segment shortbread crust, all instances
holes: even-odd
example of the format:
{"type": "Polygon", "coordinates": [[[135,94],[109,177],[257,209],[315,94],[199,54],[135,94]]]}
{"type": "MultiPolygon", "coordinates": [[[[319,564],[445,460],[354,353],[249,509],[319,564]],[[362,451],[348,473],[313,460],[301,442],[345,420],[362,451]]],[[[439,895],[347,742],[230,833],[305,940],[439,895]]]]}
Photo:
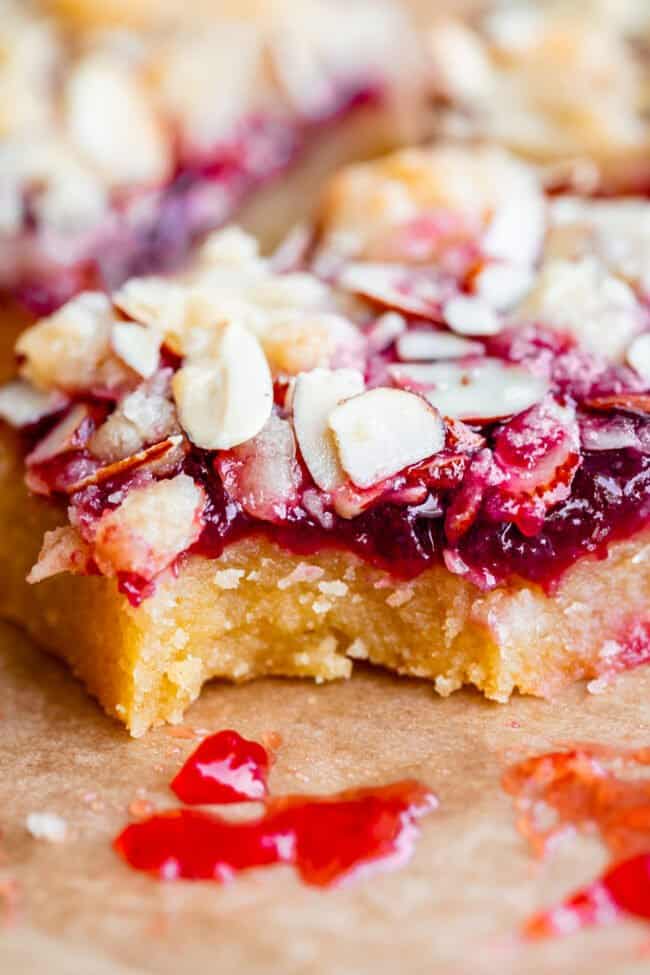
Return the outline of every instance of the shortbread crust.
{"type": "Polygon", "coordinates": [[[432,679],[441,694],[470,682],[498,701],[515,691],[546,695],[565,680],[605,674],[623,666],[628,638],[646,624],[650,349],[642,248],[650,203],[545,196],[537,171],[495,148],[412,150],[342,171],[325,194],[317,226],[263,259],[253,239],[232,227],[209,238],[187,271],[173,279],[133,279],[111,297],[86,293],[23,334],[17,344],[23,378],[0,391],[0,410],[23,434],[31,500],[17,477],[24,448],[7,439],[6,525],[18,536],[6,546],[8,584],[4,611],[67,660],[108,710],[139,734],[151,723],[177,719],[209,676],[242,680],[264,673],[314,676],[320,680],[346,676],[356,658],[432,679]],[[44,529],[45,543],[24,584],[44,529]]]}

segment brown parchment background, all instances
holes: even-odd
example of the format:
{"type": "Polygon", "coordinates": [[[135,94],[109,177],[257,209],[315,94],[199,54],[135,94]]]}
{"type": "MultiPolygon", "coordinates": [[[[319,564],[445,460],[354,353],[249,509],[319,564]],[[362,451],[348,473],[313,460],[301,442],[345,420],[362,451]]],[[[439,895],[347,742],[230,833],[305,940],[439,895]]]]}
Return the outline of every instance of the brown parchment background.
{"type": "Polygon", "coordinates": [[[0,627],[0,820],[3,856],[0,890],[13,878],[20,896],[14,917],[0,929],[1,975],[134,975],[144,973],[212,972],[263,975],[394,973],[621,973],[650,971],[650,927],[631,921],[540,945],[519,944],[515,936],[518,923],[528,913],[591,878],[606,860],[598,841],[569,837],[546,863],[534,863],[514,827],[511,804],[498,785],[503,767],[523,754],[547,749],[571,739],[631,745],[650,744],[650,668],[629,673],[598,697],[579,685],[552,702],[515,698],[506,706],[491,704],[467,691],[442,701],[427,684],[368,670],[343,683],[320,687],[297,681],[261,681],[238,687],[213,683],[187,714],[186,725],[213,731],[231,726],[254,739],[274,730],[284,739],[270,778],[273,791],[329,791],[416,775],[439,793],[440,809],[425,821],[412,862],[399,872],[378,874],[344,888],[322,892],[301,885],[288,867],[250,873],[223,887],[206,883],[162,884],[129,870],[111,850],[110,839],[128,820],[128,808],[139,786],[158,809],[176,803],[166,784],[196,743],[159,728],[137,741],[102,713],[68,672],[7,625],[0,627]],[[28,812],[45,810],[60,813],[67,821],[70,835],[62,846],[31,838],[24,825],[28,812]]]}

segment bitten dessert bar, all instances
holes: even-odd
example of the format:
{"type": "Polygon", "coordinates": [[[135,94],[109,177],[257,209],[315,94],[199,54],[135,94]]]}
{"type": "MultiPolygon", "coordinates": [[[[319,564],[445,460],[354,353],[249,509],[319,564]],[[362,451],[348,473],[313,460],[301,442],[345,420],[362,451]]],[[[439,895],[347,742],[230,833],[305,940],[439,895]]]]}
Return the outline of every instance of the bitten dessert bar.
{"type": "Polygon", "coordinates": [[[443,695],[469,682],[500,702],[514,691],[548,695],[565,681],[607,674],[646,630],[650,559],[650,346],[645,275],[650,205],[646,199],[546,194],[536,169],[495,147],[465,148],[450,144],[400,153],[343,169],[327,187],[311,232],[294,236],[270,257],[261,258],[254,239],[232,226],[209,237],[187,270],[175,277],[135,277],[111,294],[85,292],[23,333],[16,345],[21,377],[0,390],[0,413],[8,423],[2,439],[2,610],[69,663],[94,695],[136,735],[157,722],[178,720],[208,677],[242,680],[261,674],[345,678],[359,659],[432,680],[443,695]]]}

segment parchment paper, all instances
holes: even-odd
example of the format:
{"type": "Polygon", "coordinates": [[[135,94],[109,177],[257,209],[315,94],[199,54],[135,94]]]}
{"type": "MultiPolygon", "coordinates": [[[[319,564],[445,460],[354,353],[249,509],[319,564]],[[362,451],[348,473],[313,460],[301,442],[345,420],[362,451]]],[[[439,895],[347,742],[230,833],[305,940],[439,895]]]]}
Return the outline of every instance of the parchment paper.
{"type": "Polygon", "coordinates": [[[157,809],[176,804],[167,782],[197,741],[160,728],[136,742],[104,715],[63,667],[34,648],[18,632],[0,627],[0,824],[2,828],[1,890],[15,891],[15,906],[4,904],[5,923],[0,932],[0,971],[5,975],[134,975],[138,973],[216,972],[267,975],[389,973],[623,973],[649,970],[650,927],[631,921],[540,945],[520,944],[516,926],[528,914],[594,876],[606,859],[597,841],[569,837],[546,863],[534,863],[515,829],[510,801],[499,788],[500,773],[508,761],[571,740],[650,745],[650,669],[628,673],[602,695],[590,695],[581,685],[552,702],[515,698],[508,706],[492,705],[468,691],[442,701],[425,683],[367,670],[348,682],[321,687],[295,681],[262,681],[239,687],[213,684],[187,714],[185,730],[234,728],[255,739],[276,731],[283,739],[270,780],[274,792],[321,792],[415,776],[431,785],[440,797],[440,809],[425,821],[411,864],[397,872],[376,875],[341,889],[322,891],[303,886],[287,867],[251,873],[224,887],[205,883],[163,884],[131,871],[111,851],[110,840],[129,818],[128,807],[136,797],[147,798],[157,809]],[[69,836],[61,846],[32,838],[25,828],[26,816],[33,811],[52,811],[65,817],[69,836]]]}
{"type": "MultiPolygon", "coordinates": [[[[103,713],[62,665],[46,656],[11,627],[0,625],[0,975],[182,975],[193,972],[227,975],[394,975],[510,975],[570,972],[574,975],[623,975],[650,970],[650,926],[631,921],[541,945],[522,944],[516,936],[521,919],[593,877],[607,860],[599,843],[574,836],[547,863],[535,863],[515,829],[510,799],[500,791],[500,774],[511,760],[572,740],[650,746],[650,667],[621,677],[606,693],[594,697],[581,685],[551,702],[516,697],[506,706],[490,704],[469,691],[442,701],[427,684],[370,670],[358,672],[351,681],[322,687],[296,681],[259,681],[246,686],[211,685],[187,714],[185,727],[215,731],[229,726],[254,739],[276,731],[283,739],[270,780],[274,792],[325,792],[416,776],[438,793],[441,808],[422,823],[422,833],[411,862],[398,872],[377,874],[341,889],[322,891],[302,886],[288,867],[246,874],[228,886],[200,883],[162,884],[129,870],[111,850],[111,840],[129,819],[129,805],[144,798],[160,809],[176,804],[167,782],[199,740],[161,728],[136,741],[103,713]],[[24,825],[29,812],[54,812],[66,818],[68,837],[60,846],[32,838],[24,825]]],[[[301,177],[305,186],[297,198],[310,201],[324,170],[358,153],[355,133],[349,143],[301,177]]],[[[262,199],[246,216],[247,225],[290,223],[294,215],[275,187],[273,212],[267,216],[262,199]]]]}

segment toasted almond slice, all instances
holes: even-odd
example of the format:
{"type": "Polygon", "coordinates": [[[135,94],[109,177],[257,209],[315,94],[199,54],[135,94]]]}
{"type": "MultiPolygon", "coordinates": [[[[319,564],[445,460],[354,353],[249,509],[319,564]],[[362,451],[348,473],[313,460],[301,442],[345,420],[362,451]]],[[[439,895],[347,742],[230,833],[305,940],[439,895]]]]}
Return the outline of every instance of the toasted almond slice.
{"type": "Polygon", "coordinates": [[[67,129],[72,142],[112,185],[116,184],[157,182],[165,179],[169,173],[171,164],[170,146],[164,129],[142,87],[129,71],[100,54],[90,54],[80,60],[70,75],[66,85],[65,102],[67,129]]]}
{"type": "Polygon", "coordinates": [[[636,337],[628,348],[626,354],[627,363],[634,368],[644,381],[650,383],[650,333],[646,332],[636,337]]]}
{"type": "Polygon", "coordinates": [[[307,263],[307,255],[314,238],[314,231],[312,225],[307,221],[293,226],[277,246],[270,256],[269,261],[272,270],[277,273],[282,273],[296,270],[307,263]]]}
{"type": "Polygon", "coordinates": [[[183,354],[183,336],[188,310],[189,297],[187,289],[175,282],[151,276],[130,279],[112,297],[116,307],[138,322],[158,330],[175,353],[183,354]]]}
{"type": "Polygon", "coordinates": [[[82,426],[90,417],[90,412],[86,404],[78,403],[73,406],[69,412],[36,446],[26,457],[26,465],[31,466],[43,463],[61,454],[82,446],[82,440],[80,436],[82,426]]]}
{"type": "Polygon", "coordinates": [[[91,485],[95,485],[103,482],[130,469],[143,466],[161,458],[175,448],[180,447],[184,439],[181,435],[176,435],[145,448],[127,457],[98,469],[86,477],[65,487],[66,494],[71,495],[82,489],[91,485]]]}
{"type": "Polygon", "coordinates": [[[316,369],[310,372],[300,374],[296,379],[293,397],[293,416],[295,432],[304,461],[316,484],[325,491],[331,491],[342,483],[344,479],[331,431],[328,427],[328,419],[333,409],[342,401],[361,393],[365,387],[362,374],[356,370],[348,369],[331,370],[316,369]]]}
{"type": "Polygon", "coordinates": [[[494,85],[492,69],[478,34],[469,27],[454,19],[441,17],[436,19],[426,39],[431,69],[437,86],[454,100],[462,102],[484,98],[494,85]]]}
{"type": "Polygon", "coordinates": [[[468,421],[483,422],[516,414],[528,408],[542,399],[548,389],[548,382],[520,366],[507,364],[496,358],[484,358],[468,364],[462,364],[449,362],[426,365],[405,365],[396,368],[393,374],[402,385],[413,383],[420,389],[429,387],[425,395],[428,401],[440,411],[443,415],[468,421]]]}
{"type": "Polygon", "coordinates": [[[206,450],[229,449],[243,443],[259,433],[271,414],[273,399],[272,379],[268,364],[258,340],[243,327],[231,322],[224,327],[216,357],[194,364],[184,365],[174,376],[172,386],[181,425],[192,442],[206,450]]]}
{"type": "Polygon", "coordinates": [[[502,330],[502,323],[493,308],[486,302],[479,298],[465,295],[457,295],[445,303],[443,309],[443,317],[450,328],[458,334],[471,336],[494,335],[502,330]]]}
{"type": "Polygon", "coordinates": [[[111,333],[111,344],[115,352],[123,362],[144,378],[150,378],[157,370],[160,358],[161,335],[156,331],[134,322],[118,322],[113,325],[111,333]]]}
{"type": "Polygon", "coordinates": [[[405,362],[401,363],[392,363],[387,366],[388,374],[397,386],[420,392],[425,392],[438,381],[441,367],[445,367],[447,363],[419,362],[405,362]]]}
{"type": "Polygon", "coordinates": [[[441,450],[445,439],[444,425],[438,412],[430,407],[425,400],[413,393],[391,388],[376,388],[349,399],[335,408],[329,416],[329,427],[333,432],[342,468],[357,486],[367,488],[413,464],[420,462],[441,450]]]}
{"type": "Polygon", "coordinates": [[[507,311],[523,299],[530,289],[534,278],[533,270],[528,266],[505,263],[487,264],[476,276],[474,280],[474,289],[477,295],[492,308],[499,312],[507,311]]]}
{"type": "Polygon", "coordinates": [[[624,392],[619,394],[609,394],[585,400],[583,404],[593,410],[608,412],[614,410],[619,410],[640,415],[650,415],[650,393],[636,392],[624,392]]]}
{"type": "Polygon", "coordinates": [[[259,247],[257,239],[236,225],[231,225],[211,233],[205,240],[199,250],[199,259],[202,264],[240,264],[256,259],[259,254],[259,247]]]}
{"type": "Polygon", "coordinates": [[[57,391],[45,392],[35,388],[29,383],[21,379],[15,379],[0,387],[0,418],[12,426],[19,429],[30,425],[62,408],[67,402],[66,397],[57,391]]]}
{"type": "Polygon", "coordinates": [[[402,285],[406,272],[394,265],[377,263],[353,263],[346,266],[338,277],[338,284],[343,288],[367,298],[389,308],[403,312],[428,318],[432,316],[432,304],[436,299],[435,287],[432,282],[430,300],[425,300],[420,294],[410,293],[402,285]]]}
{"type": "Polygon", "coordinates": [[[403,361],[424,361],[428,360],[461,358],[468,355],[481,354],[484,348],[482,344],[447,332],[416,330],[410,330],[398,336],[396,343],[398,357],[403,361]]]}
{"type": "Polygon", "coordinates": [[[407,327],[405,318],[400,313],[388,311],[378,317],[367,334],[367,338],[371,348],[376,351],[382,351],[387,348],[405,331],[407,327]]]}
{"type": "Polygon", "coordinates": [[[504,159],[501,164],[503,168],[501,191],[490,222],[482,240],[483,251],[492,257],[515,263],[532,264],[538,256],[543,240],[546,222],[546,203],[537,178],[531,169],[511,159],[504,159]]]}

